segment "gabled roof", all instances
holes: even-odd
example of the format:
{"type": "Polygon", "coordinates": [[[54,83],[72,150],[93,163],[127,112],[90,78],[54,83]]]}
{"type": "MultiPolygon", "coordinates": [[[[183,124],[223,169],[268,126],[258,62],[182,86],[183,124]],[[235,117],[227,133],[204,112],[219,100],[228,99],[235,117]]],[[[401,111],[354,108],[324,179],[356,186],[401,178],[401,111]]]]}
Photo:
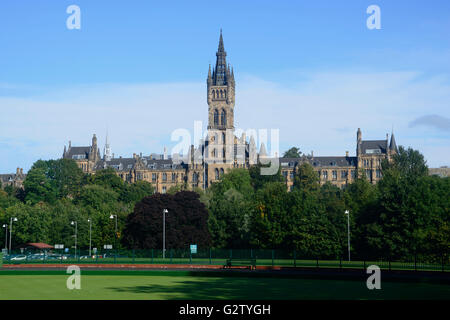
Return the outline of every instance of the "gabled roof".
{"type": "Polygon", "coordinates": [[[94,170],[100,170],[110,168],[112,168],[119,171],[128,171],[132,169],[134,167],[137,160],[134,158],[114,158],[108,161],[102,160],[98,161],[94,167],[94,170]]]}
{"type": "Polygon", "coordinates": [[[91,148],[90,146],[82,146],[80,147],[73,147],[69,148],[65,154],[64,153],[64,158],[69,159],[73,159],[73,156],[76,155],[83,155],[87,158],[88,158],[91,148]]]}
{"type": "Polygon", "coordinates": [[[335,156],[323,156],[319,157],[313,156],[315,157],[307,156],[309,157],[291,158],[279,158],[280,163],[282,167],[293,167],[301,163],[305,162],[309,163],[312,167],[356,167],[357,163],[357,157],[335,156]]]}
{"type": "Polygon", "coordinates": [[[19,175],[17,174],[0,174],[0,182],[8,182],[20,180],[25,180],[26,176],[26,174],[19,175]]]}
{"type": "Polygon", "coordinates": [[[387,144],[387,140],[363,140],[361,143],[361,153],[366,154],[374,154],[378,153],[378,152],[374,150],[379,150],[379,153],[386,153],[388,147],[387,144]]]}

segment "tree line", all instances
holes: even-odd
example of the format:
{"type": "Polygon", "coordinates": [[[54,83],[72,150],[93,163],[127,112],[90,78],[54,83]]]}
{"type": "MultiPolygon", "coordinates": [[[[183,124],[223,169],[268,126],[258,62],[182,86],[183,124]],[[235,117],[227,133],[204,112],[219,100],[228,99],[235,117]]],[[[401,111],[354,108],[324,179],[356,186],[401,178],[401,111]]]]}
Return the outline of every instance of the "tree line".
{"type": "MultiPolygon", "coordinates": [[[[349,210],[351,252],[354,258],[410,259],[415,256],[431,261],[449,258],[450,238],[450,178],[430,176],[423,156],[418,151],[401,147],[392,162],[382,162],[382,178],[375,186],[365,179],[365,173],[358,174],[354,182],[341,189],[329,183],[320,184],[317,172],[307,163],[300,164],[295,173],[293,190],[288,193],[285,179],[279,170],[277,174],[270,176],[260,176],[260,165],[245,169],[234,169],[225,174],[207,190],[184,191],[184,186],[171,187],[167,194],[155,194],[152,186],[149,182],[126,183],[116,175],[113,169],[105,169],[93,175],[85,175],[72,160],[62,159],[36,162],[29,171],[22,190],[9,187],[0,192],[0,223],[8,223],[11,217],[17,217],[19,221],[14,223],[13,244],[32,242],[63,243],[68,246],[74,243],[72,221],[78,221],[78,246],[86,248],[89,242],[88,219],[92,220],[92,246],[102,248],[104,244],[117,242],[123,248],[162,248],[162,210],[167,209],[167,248],[185,248],[193,242],[202,247],[223,248],[261,248],[284,250],[296,250],[298,257],[325,258],[334,259],[345,256],[347,249],[347,217],[344,212],[349,210]],[[115,225],[111,215],[118,215],[118,234],[115,233],[115,225]]],[[[297,158],[301,152],[296,148],[285,153],[297,158]]]]}

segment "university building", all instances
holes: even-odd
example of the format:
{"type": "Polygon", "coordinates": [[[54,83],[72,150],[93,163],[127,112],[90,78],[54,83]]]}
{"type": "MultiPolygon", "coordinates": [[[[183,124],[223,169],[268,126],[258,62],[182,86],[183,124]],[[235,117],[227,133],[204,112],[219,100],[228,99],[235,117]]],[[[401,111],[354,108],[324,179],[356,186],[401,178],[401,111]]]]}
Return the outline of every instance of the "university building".
{"type": "MultiPolygon", "coordinates": [[[[191,190],[196,187],[207,188],[213,183],[219,180],[223,174],[233,168],[248,168],[267,156],[264,144],[260,144],[259,153],[252,135],[248,140],[244,134],[238,138],[234,132],[235,84],[234,71],[226,61],[226,53],[221,32],[216,57],[216,63],[213,68],[209,67],[207,79],[208,127],[207,138],[197,146],[192,145],[188,155],[172,159],[167,154],[146,156],[134,154],[132,158],[113,157],[107,139],[102,158],[97,143],[97,136],[93,135],[91,145],[82,147],[72,146],[70,142],[68,148],[64,147],[63,158],[75,160],[84,173],[94,174],[96,171],[112,167],[120,178],[130,183],[141,180],[150,182],[157,192],[164,193],[172,186],[184,186],[191,190]]],[[[390,158],[397,150],[396,142],[393,134],[388,138],[381,140],[362,140],[362,131],[358,128],[356,143],[356,156],[349,156],[348,151],[344,156],[324,157],[310,155],[299,158],[278,158],[288,190],[292,188],[295,174],[299,165],[304,162],[308,162],[318,173],[322,185],[328,181],[337,186],[342,187],[352,182],[359,170],[363,169],[370,182],[375,183],[381,178],[381,160],[390,158]]]]}

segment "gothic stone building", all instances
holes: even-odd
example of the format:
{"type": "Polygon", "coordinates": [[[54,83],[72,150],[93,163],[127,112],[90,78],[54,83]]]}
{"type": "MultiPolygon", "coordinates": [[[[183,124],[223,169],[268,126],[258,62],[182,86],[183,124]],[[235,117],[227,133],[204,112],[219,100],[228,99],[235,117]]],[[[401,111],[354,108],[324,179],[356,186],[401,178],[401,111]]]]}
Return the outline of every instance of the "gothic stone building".
{"type": "Polygon", "coordinates": [[[17,168],[16,173],[6,174],[0,174],[0,188],[4,188],[8,186],[10,186],[18,188],[23,188],[23,183],[27,175],[23,173],[23,168],[17,168]]]}
{"type": "MultiPolygon", "coordinates": [[[[164,193],[172,186],[184,185],[191,189],[197,187],[206,188],[220,179],[221,175],[233,168],[248,168],[258,162],[261,157],[267,157],[265,146],[261,144],[259,154],[252,136],[248,142],[244,133],[240,138],[235,135],[234,128],[235,86],[234,72],[226,60],[226,53],[221,32],[218,48],[215,67],[209,67],[207,79],[208,133],[206,139],[197,146],[192,145],[187,156],[172,159],[165,154],[161,156],[145,156],[134,154],[132,158],[117,158],[111,155],[108,139],[105,146],[103,159],[101,158],[95,134],[92,139],[91,145],[83,147],[72,147],[69,141],[69,148],[64,147],[63,158],[75,160],[80,168],[86,173],[93,174],[99,170],[112,167],[123,180],[131,183],[142,180],[150,182],[157,192],[164,193]]],[[[328,181],[340,187],[352,182],[359,170],[363,169],[369,180],[374,183],[381,178],[381,161],[385,158],[389,159],[397,149],[393,134],[389,144],[387,136],[385,140],[362,140],[362,133],[358,128],[356,146],[356,157],[350,157],[347,152],[345,156],[327,157],[304,156],[300,158],[279,158],[279,163],[288,189],[292,188],[295,173],[300,163],[309,162],[317,172],[322,184],[328,181]]]]}

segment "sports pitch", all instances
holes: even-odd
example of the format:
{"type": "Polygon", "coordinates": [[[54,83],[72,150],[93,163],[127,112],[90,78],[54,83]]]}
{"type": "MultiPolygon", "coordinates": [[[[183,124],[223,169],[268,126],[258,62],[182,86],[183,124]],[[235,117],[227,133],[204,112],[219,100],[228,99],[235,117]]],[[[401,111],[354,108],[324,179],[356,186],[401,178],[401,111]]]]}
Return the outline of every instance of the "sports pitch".
{"type": "Polygon", "coordinates": [[[32,300],[40,299],[47,300],[141,300],[200,299],[198,300],[225,299],[257,300],[272,299],[276,300],[341,299],[349,300],[370,299],[450,299],[450,286],[446,284],[423,282],[399,282],[381,281],[381,290],[368,290],[365,281],[334,279],[315,279],[296,277],[264,277],[228,276],[221,273],[192,273],[184,271],[86,271],[81,273],[81,290],[70,290],[65,286],[69,275],[61,271],[0,271],[0,300],[15,300],[19,299],[32,300]]]}

